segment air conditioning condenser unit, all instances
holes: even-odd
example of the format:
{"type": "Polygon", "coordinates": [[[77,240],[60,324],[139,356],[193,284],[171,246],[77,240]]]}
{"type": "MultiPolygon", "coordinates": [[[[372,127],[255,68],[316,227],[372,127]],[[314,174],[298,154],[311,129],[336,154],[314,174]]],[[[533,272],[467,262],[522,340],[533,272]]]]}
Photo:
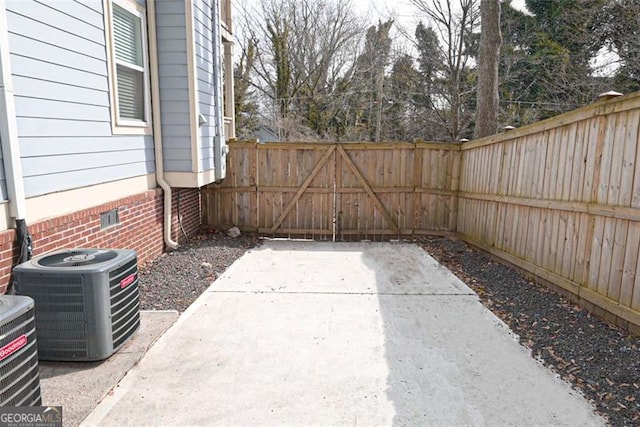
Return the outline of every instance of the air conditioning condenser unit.
{"type": "Polygon", "coordinates": [[[34,298],[38,349],[40,360],[74,361],[93,361],[107,358],[120,348],[140,326],[137,260],[135,251],[114,249],[68,249],[45,254],[17,266],[13,270],[16,293],[34,298]]]}

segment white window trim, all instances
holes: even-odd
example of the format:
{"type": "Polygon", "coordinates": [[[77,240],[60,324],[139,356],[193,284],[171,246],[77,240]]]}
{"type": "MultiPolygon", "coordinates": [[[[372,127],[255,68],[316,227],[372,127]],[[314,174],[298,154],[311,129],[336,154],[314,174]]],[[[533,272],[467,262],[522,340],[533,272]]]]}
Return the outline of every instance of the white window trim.
{"type": "MultiPolygon", "coordinates": [[[[110,101],[111,119],[112,134],[147,135],[152,134],[151,106],[150,91],[150,68],[148,54],[148,39],[146,13],[146,9],[134,0],[103,0],[104,6],[105,33],[110,101]],[[144,92],[145,120],[141,121],[124,119],[119,118],[118,113],[117,69],[118,61],[115,56],[115,52],[113,38],[113,3],[137,16],[141,19],[142,43],[144,70],[144,92]]],[[[127,67],[134,68],[131,64],[126,64],[127,67]]]]}

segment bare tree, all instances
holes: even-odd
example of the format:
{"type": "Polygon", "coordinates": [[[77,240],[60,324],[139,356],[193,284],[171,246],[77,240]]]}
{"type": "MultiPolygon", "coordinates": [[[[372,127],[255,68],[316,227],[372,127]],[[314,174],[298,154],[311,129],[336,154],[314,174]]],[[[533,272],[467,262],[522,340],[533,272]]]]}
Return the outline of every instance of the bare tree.
{"type": "Polygon", "coordinates": [[[474,139],[494,134],[497,130],[497,124],[499,109],[498,73],[502,40],[500,25],[500,0],[481,0],[481,32],[479,54],[477,69],[478,76],[477,85],[477,103],[476,120],[474,132],[474,139]]]}
{"type": "Polygon", "coordinates": [[[306,135],[310,139],[323,138],[327,133],[340,107],[339,98],[340,83],[356,59],[356,49],[364,29],[352,10],[350,1],[320,0],[263,0],[259,16],[251,15],[246,17],[247,47],[250,39],[255,47],[254,84],[274,105],[273,117],[275,126],[285,140],[290,137],[300,138],[306,135]]]}
{"type": "Polygon", "coordinates": [[[474,92],[469,86],[470,74],[469,64],[475,54],[477,41],[476,31],[479,19],[478,0],[410,0],[415,7],[425,14],[428,19],[428,23],[438,36],[440,40],[439,46],[444,60],[444,65],[441,78],[443,90],[434,96],[435,108],[447,128],[448,138],[452,141],[456,141],[463,137],[467,131],[472,120],[472,115],[468,107],[469,99],[474,92]]]}
{"type": "Polygon", "coordinates": [[[389,34],[394,21],[381,22],[368,28],[361,54],[358,57],[350,74],[349,85],[353,94],[349,97],[351,117],[346,119],[353,128],[349,135],[351,140],[372,140],[380,143],[383,109],[385,81],[385,71],[388,66],[392,41],[389,34]]]}
{"type": "Polygon", "coordinates": [[[255,58],[255,47],[251,41],[242,52],[239,62],[235,65],[234,72],[234,108],[236,128],[239,136],[242,138],[248,137],[248,133],[251,133],[257,125],[256,120],[257,107],[256,103],[250,100],[252,93],[250,89],[251,79],[250,74],[254,64],[255,58]]]}

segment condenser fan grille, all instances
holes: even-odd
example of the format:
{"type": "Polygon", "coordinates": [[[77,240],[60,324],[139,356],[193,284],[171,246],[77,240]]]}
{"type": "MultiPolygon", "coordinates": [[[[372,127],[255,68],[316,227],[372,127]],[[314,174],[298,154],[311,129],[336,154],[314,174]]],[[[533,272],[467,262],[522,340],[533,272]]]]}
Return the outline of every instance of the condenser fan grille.
{"type": "Polygon", "coordinates": [[[70,251],[59,252],[43,257],[37,261],[40,266],[47,267],[75,267],[93,265],[109,261],[117,257],[118,254],[114,251],[110,250],[68,250],[70,251]]]}

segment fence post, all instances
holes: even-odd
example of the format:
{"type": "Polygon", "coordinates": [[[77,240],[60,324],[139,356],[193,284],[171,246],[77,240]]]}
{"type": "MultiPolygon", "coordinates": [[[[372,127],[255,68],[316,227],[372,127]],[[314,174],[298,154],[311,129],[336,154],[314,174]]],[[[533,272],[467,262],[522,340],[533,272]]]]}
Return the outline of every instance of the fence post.
{"type": "Polygon", "coordinates": [[[249,169],[254,175],[250,181],[252,181],[255,188],[256,205],[255,220],[255,233],[259,235],[260,217],[260,193],[259,172],[258,163],[259,165],[258,152],[258,145],[260,141],[256,140],[252,148],[253,149],[252,164],[249,169]]]}
{"type": "Polygon", "coordinates": [[[457,233],[457,224],[459,201],[459,193],[462,157],[463,153],[462,150],[451,151],[453,156],[453,160],[451,177],[450,190],[453,194],[450,198],[449,220],[448,231],[453,233],[457,233]]]}
{"type": "Polygon", "coordinates": [[[423,140],[415,139],[413,145],[413,155],[414,159],[413,170],[413,218],[411,230],[412,236],[412,241],[415,237],[415,231],[420,221],[422,194],[419,190],[422,186],[422,175],[423,153],[423,149],[418,144],[423,140]]]}

